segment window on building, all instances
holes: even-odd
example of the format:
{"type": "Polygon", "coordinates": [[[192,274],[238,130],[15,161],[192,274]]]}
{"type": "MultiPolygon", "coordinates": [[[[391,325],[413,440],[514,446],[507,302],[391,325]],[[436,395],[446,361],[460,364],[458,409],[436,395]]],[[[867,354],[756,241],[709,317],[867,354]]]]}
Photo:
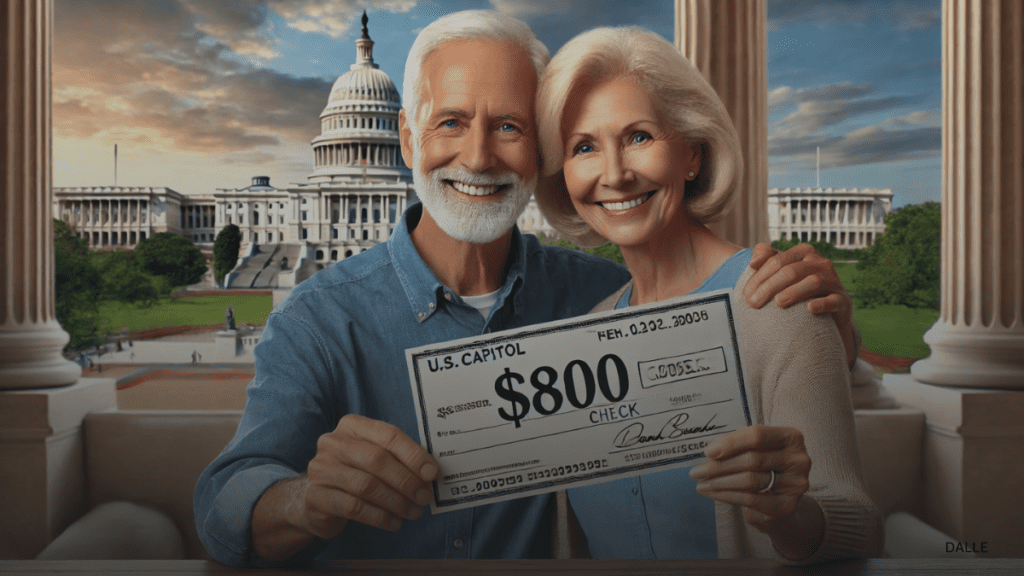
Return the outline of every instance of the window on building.
{"type": "Polygon", "coordinates": [[[366,224],[368,216],[368,212],[367,208],[362,208],[361,211],[361,222],[366,224]]]}
{"type": "Polygon", "coordinates": [[[337,239],[339,237],[339,233],[337,228],[332,228],[332,237],[333,239],[337,239]]]}
{"type": "Polygon", "coordinates": [[[285,216],[281,215],[279,217],[279,223],[282,224],[284,223],[284,217],[285,216]]]}
{"type": "Polygon", "coordinates": [[[301,202],[302,204],[306,204],[307,203],[307,199],[306,198],[302,198],[301,202]]]}
{"type": "Polygon", "coordinates": [[[253,225],[259,225],[259,212],[254,210],[253,213],[253,220],[252,218],[253,225]]]}
{"type": "Polygon", "coordinates": [[[274,240],[274,233],[272,232],[268,232],[267,235],[267,241],[268,243],[272,243],[274,240]]]}
{"type": "Polygon", "coordinates": [[[369,231],[364,229],[362,232],[362,239],[364,240],[368,240],[369,238],[369,231]]]}
{"type": "Polygon", "coordinates": [[[333,261],[337,261],[338,259],[338,251],[336,250],[332,250],[331,253],[331,260],[333,261]]]}
{"type": "Polygon", "coordinates": [[[228,215],[227,218],[227,224],[230,225],[232,224],[232,216],[228,215]]]}
{"type": "Polygon", "coordinates": [[[355,239],[355,231],[354,229],[350,229],[349,232],[349,238],[351,239],[355,239]]]}
{"type": "Polygon", "coordinates": [[[380,209],[374,209],[373,215],[374,219],[374,223],[380,223],[381,213],[380,209]]]}
{"type": "Polygon", "coordinates": [[[147,236],[145,231],[141,231],[143,232],[140,232],[140,241],[142,241],[146,240],[147,236]]]}
{"type": "Polygon", "coordinates": [[[307,219],[307,211],[302,211],[301,214],[301,219],[304,221],[308,220],[307,219]]]}
{"type": "Polygon", "coordinates": [[[348,221],[351,225],[351,223],[355,223],[356,219],[356,211],[355,207],[350,207],[349,212],[348,221]]]}
{"type": "Polygon", "coordinates": [[[308,238],[308,232],[306,228],[301,228],[300,231],[300,238],[304,240],[308,238]]]}

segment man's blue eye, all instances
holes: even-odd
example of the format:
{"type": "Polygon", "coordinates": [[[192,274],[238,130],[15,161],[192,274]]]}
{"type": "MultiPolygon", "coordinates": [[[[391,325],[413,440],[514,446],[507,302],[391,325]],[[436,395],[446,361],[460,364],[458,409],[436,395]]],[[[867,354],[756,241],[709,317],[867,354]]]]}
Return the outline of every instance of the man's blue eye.
{"type": "Polygon", "coordinates": [[[453,119],[449,119],[449,120],[444,121],[443,126],[447,128],[454,128],[458,126],[458,122],[457,121],[453,119]]]}
{"type": "Polygon", "coordinates": [[[509,123],[503,123],[499,129],[503,132],[511,132],[515,130],[515,126],[509,123]]]}

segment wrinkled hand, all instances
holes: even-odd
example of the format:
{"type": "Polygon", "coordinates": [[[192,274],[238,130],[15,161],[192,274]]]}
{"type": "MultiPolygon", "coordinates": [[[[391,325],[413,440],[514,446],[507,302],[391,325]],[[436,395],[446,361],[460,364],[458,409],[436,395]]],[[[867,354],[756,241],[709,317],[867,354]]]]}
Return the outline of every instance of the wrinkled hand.
{"type": "Polygon", "coordinates": [[[698,480],[697,492],[718,501],[743,506],[745,520],[760,531],[768,532],[773,522],[790,518],[795,514],[801,498],[808,490],[811,461],[805,450],[803,435],[795,428],[754,425],[722,435],[711,442],[705,451],[706,459],[690,471],[691,477],[698,480]],[[770,491],[760,492],[770,483],[771,471],[775,471],[775,482],[770,491]]]}
{"type": "Polygon", "coordinates": [[[752,307],[759,308],[773,298],[778,306],[785,308],[799,302],[813,298],[808,304],[809,311],[815,314],[830,313],[841,332],[848,328],[852,319],[852,300],[840,280],[830,260],[822,256],[809,244],[801,243],[781,253],[764,242],[755,246],[750,266],[756,270],[744,288],[744,295],[752,307]]]}
{"type": "Polygon", "coordinates": [[[392,531],[400,529],[403,519],[415,519],[421,516],[423,506],[431,501],[430,481],[438,475],[438,466],[426,450],[393,425],[357,415],[347,415],[340,420],[335,430],[320,437],[317,444],[317,453],[308,466],[305,482],[300,485],[296,500],[301,503],[302,511],[300,525],[308,532],[318,537],[328,539],[340,533],[349,520],[392,531]]]}
{"type": "Polygon", "coordinates": [[[756,270],[744,288],[743,294],[753,308],[759,308],[774,298],[775,303],[782,309],[808,299],[808,310],[814,314],[830,313],[842,338],[848,364],[852,365],[856,355],[856,338],[852,318],[853,309],[851,298],[840,280],[831,261],[820,255],[810,244],[802,243],[780,253],[765,242],[755,246],[750,266],[756,270]]]}

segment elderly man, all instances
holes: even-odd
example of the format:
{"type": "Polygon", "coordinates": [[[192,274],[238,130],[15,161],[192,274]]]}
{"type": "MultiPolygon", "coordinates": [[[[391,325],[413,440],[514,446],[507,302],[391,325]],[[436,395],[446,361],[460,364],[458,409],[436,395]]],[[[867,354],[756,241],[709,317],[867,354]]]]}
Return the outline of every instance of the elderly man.
{"type": "MultiPolygon", "coordinates": [[[[249,386],[247,408],[234,438],[200,478],[195,495],[196,523],[203,542],[215,560],[231,565],[254,565],[323,557],[412,558],[527,558],[551,556],[551,497],[531,497],[434,516],[422,508],[431,500],[430,483],[439,472],[435,460],[420,446],[405,358],[405,349],[583,314],[629,279],[623,267],[579,252],[541,245],[534,236],[521,235],[513,225],[531,195],[539,173],[534,121],[534,94],[549,53],[523,23],[492,12],[470,11],[442,17],[420,32],[407,62],[400,126],[403,158],[413,168],[416,190],[423,204],[410,206],[389,241],[326,269],[302,284],[272,313],[256,351],[256,377],[249,386]]],[[[814,271],[801,263],[772,275],[786,261],[777,257],[764,273],[762,302],[814,271]]],[[[816,288],[797,285],[789,290],[801,300],[816,288]]],[[[831,312],[844,294],[838,286],[839,300],[822,300],[831,312]]]]}

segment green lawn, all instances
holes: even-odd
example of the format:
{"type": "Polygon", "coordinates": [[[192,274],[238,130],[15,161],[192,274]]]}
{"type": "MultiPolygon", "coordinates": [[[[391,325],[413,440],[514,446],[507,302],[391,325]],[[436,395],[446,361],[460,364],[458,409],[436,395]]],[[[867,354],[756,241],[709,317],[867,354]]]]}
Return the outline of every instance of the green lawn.
{"type": "MultiPolygon", "coordinates": [[[[875,308],[855,308],[853,316],[862,336],[864,348],[877,353],[902,357],[924,357],[930,355],[930,350],[923,340],[923,335],[939,317],[938,309],[913,309],[900,305],[882,305],[875,308]]],[[[856,276],[856,263],[835,263],[834,265],[843,284],[851,295],[854,295],[853,281],[856,276]]]]}
{"type": "Polygon", "coordinates": [[[161,298],[153,305],[147,308],[116,302],[101,302],[100,307],[100,330],[111,333],[127,330],[186,325],[212,325],[225,324],[227,306],[233,306],[236,326],[240,326],[247,323],[264,324],[272,308],[272,295],[224,295],[175,298],[161,298]]]}

